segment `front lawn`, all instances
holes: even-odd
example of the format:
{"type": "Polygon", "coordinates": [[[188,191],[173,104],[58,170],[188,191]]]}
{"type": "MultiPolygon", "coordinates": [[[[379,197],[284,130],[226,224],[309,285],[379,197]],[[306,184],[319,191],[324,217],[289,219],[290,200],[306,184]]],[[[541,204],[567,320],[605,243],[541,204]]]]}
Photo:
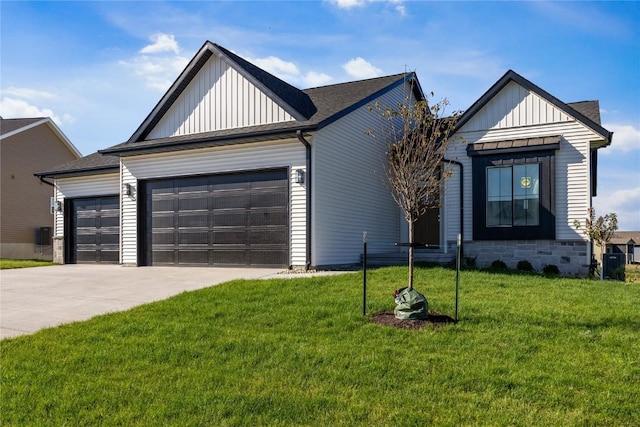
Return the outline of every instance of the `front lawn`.
{"type": "MultiPolygon", "coordinates": [[[[168,300],[1,342],[1,424],[5,426],[80,425],[167,425],[186,426],[309,425],[313,426],[532,425],[640,425],[640,286],[632,284],[473,271],[461,273],[461,322],[411,331],[379,326],[361,315],[361,273],[323,277],[229,282],[220,286],[182,294],[168,300]]],[[[428,296],[432,310],[454,315],[454,271],[440,268],[417,268],[416,287],[428,296]]],[[[393,309],[392,291],[405,284],[406,268],[386,268],[368,272],[369,313],[393,309]]]]}
{"type": "Polygon", "coordinates": [[[24,260],[4,259],[0,259],[0,269],[28,268],[32,267],[49,266],[54,265],[54,263],[50,261],[40,260],[24,260]]]}

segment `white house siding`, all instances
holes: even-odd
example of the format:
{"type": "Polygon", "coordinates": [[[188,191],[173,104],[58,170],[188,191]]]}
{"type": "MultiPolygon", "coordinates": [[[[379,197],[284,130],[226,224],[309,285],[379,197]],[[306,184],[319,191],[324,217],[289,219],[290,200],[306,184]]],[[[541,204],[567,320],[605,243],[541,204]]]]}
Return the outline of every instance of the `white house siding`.
{"type": "MultiPolygon", "coordinates": [[[[561,260],[574,259],[563,268],[566,273],[579,273],[588,262],[585,237],[572,226],[575,219],[584,220],[590,200],[589,172],[590,168],[590,141],[601,139],[596,133],[535,94],[511,82],[461,128],[457,135],[462,137],[465,143],[452,145],[447,157],[462,162],[464,166],[464,241],[469,242],[473,240],[472,195],[472,161],[466,154],[466,144],[561,135],[560,149],[555,153],[555,186],[556,242],[528,242],[531,249],[541,244],[546,245],[544,249],[532,249],[533,253],[541,256],[537,266],[534,257],[529,257],[535,268],[541,268],[544,263],[555,263],[562,269],[561,260]]],[[[525,242],[514,242],[491,243],[502,249],[483,247],[477,252],[488,253],[495,259],[510,255],[527,259],[521,251],[516,254],[509,244],[526,248],[525,242]]],[[[457,208],[455,197],[459,187],[447,185],[445,208],[447,217],[457,208]]],[[[459,231],[459,223],[447,220],[446,238],[448,242],[454,242],[459,231]]]]}
{"type": "MultiPolygon", "coordinates": [[[[377,242],[393,243],[400,240],[400,213],[388,190],[384,170],[384,144],[381,139],[365,135],[366,131],[379,129],[380,119],[377,113],[369,111],[365,105],[319,131],[313,141],[312,174],[312,264],[318,266],[359,263],[362,250],[362,232],[368,231],[369,252],[389,252],[389,246],[378,245],[377,242]]],[[[400,86],[385,95],[379,100],[381,104],[393,107],[404,99],[405,88],[400,86]]]]}
{"type": "Polygon", "coordinates": [[[213,55],[186,88],[149,135],[148,139],[194,134],[218,130],[289,121],[294,120],[292,116],[228,64],[225,60],[213,55]]]}
{"type": "MultiPolygon", "coordinates": [[[[59,178],[55,180],[54,195],[55,199],[64,206],[64,200],[74,198],[115,195],[120,194],[120,181],[118,173],[105,174],[67,178],[59,178]]],[[[64,226],[64,212],[55,212],[54,229],[53,233],[54,239],[54,261],[62,263],[64,258],[63,255],[64,248],[62,242],[65,233],[64,226]]]]}
{"type": "MultiPolygon", "coordinates": [[[[302,266],[306,265],[306,190],[304,185],[294,183],[295,169],[306,169],[306,149],[297,139],[281,140],[280,141],[238,145],[129,157],[122,157],[122,182],[133,184],[137,189],[139,180],[158,178],[177,177],[200,174],[209,174],[278,168],[291,168],[290,192],[290,212],[291,266],[302,266]]],[[[134,200],[129,200],[125,197],[122,204],[122,227],[121,231],[122,241],[121,255],[123,264],[137,264],[137,231],[136,227],[137,205],[134,200]]]]}

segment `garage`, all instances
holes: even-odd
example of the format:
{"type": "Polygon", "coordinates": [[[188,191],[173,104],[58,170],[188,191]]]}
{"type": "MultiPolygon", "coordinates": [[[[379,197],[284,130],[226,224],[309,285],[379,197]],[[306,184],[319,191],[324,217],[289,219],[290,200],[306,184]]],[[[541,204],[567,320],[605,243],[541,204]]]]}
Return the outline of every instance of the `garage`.
{"type": "Polygon", "coordinates": [[[120,233],[119,196],[109,196],[107,197],[98,197],[75,199],[70,200],[71,214],[69,218],[72,232],[68,244],[68,263],[119,263],[119,237],[120,233]]]}
{"type": "Polygon", "coordinates": [[[185,265],[289,267],[289,193],[287,169],[273,170],[198,176],[146,181],[143,185],[144,224],[140,227],[144,232],[143,265],[185,265]]]}

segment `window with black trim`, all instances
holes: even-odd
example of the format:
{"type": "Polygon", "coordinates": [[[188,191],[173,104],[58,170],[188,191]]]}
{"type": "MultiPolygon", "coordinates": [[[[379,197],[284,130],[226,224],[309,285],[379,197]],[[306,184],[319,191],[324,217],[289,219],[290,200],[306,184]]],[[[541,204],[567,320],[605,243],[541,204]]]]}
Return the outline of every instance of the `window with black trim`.
{"type": "Polygon", "coordinates": [[[535,226],[539,226],[539,200],[540,180],[539,176],[540,164],[527,164],[507,166],[488,167],[486,171],[487,199],[486,227],[535,226]]]}
{"type": "Polygon", "coordinates": [[[555,150],[548,150],[521,152],[496,152],[492,150],[470,152],[472,159],[473,201],[473,240],[522,240],[555,239],[555,197],[554,193],[555,183],[555,150]]]}

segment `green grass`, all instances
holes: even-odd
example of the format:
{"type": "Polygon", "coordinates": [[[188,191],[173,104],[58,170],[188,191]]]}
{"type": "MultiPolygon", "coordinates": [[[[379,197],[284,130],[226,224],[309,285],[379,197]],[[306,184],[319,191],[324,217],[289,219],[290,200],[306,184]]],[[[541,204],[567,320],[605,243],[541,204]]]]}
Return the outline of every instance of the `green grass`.
{"type": "Polygon", "coordinates": [[[54,265],[54,263],[50,261],[38,260],[24,260],[4,259],[0,259],[0,270],[4,269],[27,268],[34,267],[47,266],[54,265]]]}
{"type": "MultiPolygon", "coordinates": [[[[471,271],[461,272],[461,323],[410,331],[379,326],[361,315],[361,274],[262,281],[237,281],[177,296],[171,299],[1,342],[0,424],[4,426],[114,425],[239,426],[256,425],[309,426],[538,425],[640,425],[640,286],[623,283],[471,271]]],[[[417,268],[416,288],[428,296],[432,310],[453,315],[455,272],[440,268],[417,268]]],[[[393,309],[392,291],[405,284],[406,268],[386,268],[368,272],[369,312],[393,309]]]]}

